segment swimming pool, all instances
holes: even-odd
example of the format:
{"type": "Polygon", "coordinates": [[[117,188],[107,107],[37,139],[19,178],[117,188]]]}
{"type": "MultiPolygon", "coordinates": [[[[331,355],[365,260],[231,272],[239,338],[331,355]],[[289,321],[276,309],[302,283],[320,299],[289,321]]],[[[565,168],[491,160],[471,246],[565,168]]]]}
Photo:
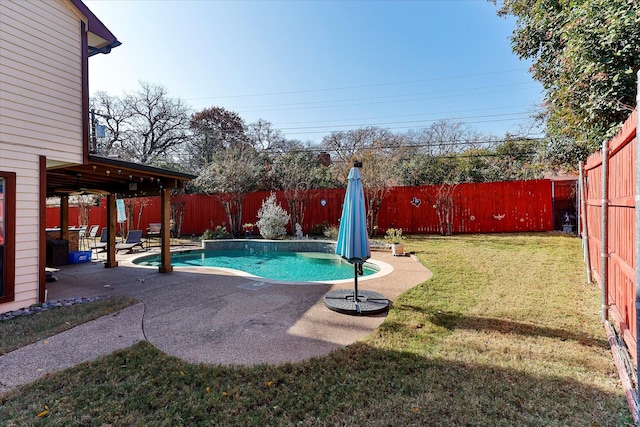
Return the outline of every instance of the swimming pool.
{"type": "MultiPolygon", "coordinates": [[[[323,282],[350,279],[354,278],[354,267],[335,254],[315,252],[261,251],[250,249],[210,250],[203,249],[171,253],[171,264],[176,267],[211,267],[238,270],[254,276],[278,281],[297,282],[323,282]]],[[[160,255],[142,256],[132,262],[137,265],[146,266],[160,266],[160,255]]],[[[363,269],[364,277],[377,274],[381,268],[371,263],[365,263],[363,269]]]]}

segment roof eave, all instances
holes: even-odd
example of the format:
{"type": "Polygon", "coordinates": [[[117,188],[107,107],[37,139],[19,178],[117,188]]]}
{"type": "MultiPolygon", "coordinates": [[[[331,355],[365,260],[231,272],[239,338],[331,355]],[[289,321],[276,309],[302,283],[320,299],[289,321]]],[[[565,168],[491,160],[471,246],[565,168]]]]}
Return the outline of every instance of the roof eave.
{"type": "Polygon", "coordinates": [[[139,163],[134,163],[117,158],[99,156],[97,155],[89,155],[90,162],[114,166],[131,167],[147,173],[155,174],[158,176],[165,176],[185,180],[193,180],[198,176],[186,173],[139,163]]]}
{"type": "Polygon", "coordinates": [[[81,0],[70,0],[73,5],[87,18],[87,29],[94,37],[89,38],[96,40],[90,44],[88,55],[92,56],[99,53],[109,54],[112,48],[122,45],[113,34],[91,11],[81,0]]]}

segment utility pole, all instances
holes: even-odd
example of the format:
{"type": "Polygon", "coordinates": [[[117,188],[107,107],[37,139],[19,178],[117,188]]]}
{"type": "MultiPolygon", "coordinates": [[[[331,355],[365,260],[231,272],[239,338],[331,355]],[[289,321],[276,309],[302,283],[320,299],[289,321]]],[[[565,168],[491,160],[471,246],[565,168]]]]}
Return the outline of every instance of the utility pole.
{"type": "MultiPolygon", "coordinates": [[[[89,152],[92,154],[96,154],[98,152],[97,137],[97,120],[96,115],[105,119],[111,119],[111,116],[105,115],[95,111],[95,109],[91,109],[90,112],[91,131],[89,152]]],[[[105,137],[104,132],[103,131],[101,137],[105,137]]]]}
{"type": "Polygon", "coordinates": [[[96,114],[94,109],[90,110],[91,132],[91,139],[90,137],[91,143],[89,148],[89,152],[92,154],[96,154],[97,152],[97,147],[96,126],[96,120],[95,116],[96,114]]]}

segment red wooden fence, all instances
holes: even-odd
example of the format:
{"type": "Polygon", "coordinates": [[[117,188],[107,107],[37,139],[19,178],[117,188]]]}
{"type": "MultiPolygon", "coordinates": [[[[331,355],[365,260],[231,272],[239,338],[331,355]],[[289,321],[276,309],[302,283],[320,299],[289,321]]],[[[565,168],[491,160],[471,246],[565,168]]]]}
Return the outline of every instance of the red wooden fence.
{"type": "MultiPolygon", "coordinates": [[[[635,304],[635,201],[635,178],[637,139],[636,135],[637,111],[628,118],[621,130],[607,145],[608,158],[607,167],[607,222],[606,226],[607,234],[607,265],[606,274],[607,302],[633,358],[637,361],[637,330],[635,304]]],[[[589,157],[584,168],[585,181],[586,219],[586,233],[591,271],[592,276],[599,285],[603,286],[603,217],[602,213],[603,191],[603,153],[599,152],[589,157]]]]}
{"type": "MultiPolygon", "coordinates": [[[[548,180],[462,184],[456,186],[452,194],[453,204],[452,232],[457,233],[477,233],[547,231],[558,229],[556,217],[561,217],[568,211],[574,218],[575,181],[555,182],[548,180]]],[[[439,186],[421,186],[417,187],[393,187],[385,198],[380,209],[378,224],[381,235],[390,227],[402,228],[405,233],[439,233],[440,223],[435,207],[439,186]]],[[[184,220],[181,230],[182,235],[200,235],[207,229],[228,222],[222,207],[215,197],[204,195],[184,195],[173,198],[171,203],[184,203],[184,220]]],[[[311,233],[323,224],[337,225],[341,213],[345,190],[340,189],[315,190],[310,200],[302,223],[303,233],[311,233]]],[[[147,198],[148,204],[144,207],[141,200],[130,202],[135,204],[131,228],[145,229],[149,223],[160,222],[160,207],[159,198],[147,198]]],[[[256,223],[257,212],[269,192],[255,192],[247,195],[244,202],[243,223],[256,223]]],[[[106,225],[105,202],[99,206],[91,208],[88,223],[106,225]]],[[[47,211],[47,228],[59,225],[59,207],[50,207],[47,211]]],[[[70,207],[70,225],[76,225],[77,207],[70,207]]],[[[277,198],[283,207],[287,208],[286,201],[281,192],[276,192],[277,198]]]]}

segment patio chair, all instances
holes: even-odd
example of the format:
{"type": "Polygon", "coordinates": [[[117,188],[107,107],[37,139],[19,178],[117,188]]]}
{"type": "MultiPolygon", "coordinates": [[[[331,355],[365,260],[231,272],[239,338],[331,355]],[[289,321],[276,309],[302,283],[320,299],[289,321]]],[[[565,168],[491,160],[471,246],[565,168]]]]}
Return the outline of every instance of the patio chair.
{"type": "Polygon", "coordinates": [[[161,236],[162,224],[160,223],[150,223],[148,228],[146,230],[147,250],[150,246],[150,242],[151,238],[160,238],[161,236]]]}
{"type": "Polygon", "coordinates": [[[97,251],[95,252],[107,250],[106,249],[106,248],[108,244],[108,229],[107,227],[103,227],[101,232],[100,239],[98,242],[94,242],[89,244],[89,249],[94,249],[97,251]]]}
{"type": "Polygon", "coordinates": [[[98,225],[92,225],[88,230],[83,233],[81,240],[81,247],[87,246],[88,248],[90,243],[95,243],[95,240],[97,236],[100,226],[98,225]]]}
{"type": "Polygon", "coordinates": [[[127,235],[126,241],[123,243],[116,244],[115,248],[117,252],[121,250],[125,250],[130,253],[138,246],[143,247],[143,243],[141,239],[142,237],[142,230],[130,230],[127,235]]]}
{"type": "Polygon", "coordinates": [[[87,226],[85,224],[84,226],[80,226],[77,228],[78,232],[78,250],[82,250],[83,248],[83,244],[86,234],[87,230],[87,226]]]}

